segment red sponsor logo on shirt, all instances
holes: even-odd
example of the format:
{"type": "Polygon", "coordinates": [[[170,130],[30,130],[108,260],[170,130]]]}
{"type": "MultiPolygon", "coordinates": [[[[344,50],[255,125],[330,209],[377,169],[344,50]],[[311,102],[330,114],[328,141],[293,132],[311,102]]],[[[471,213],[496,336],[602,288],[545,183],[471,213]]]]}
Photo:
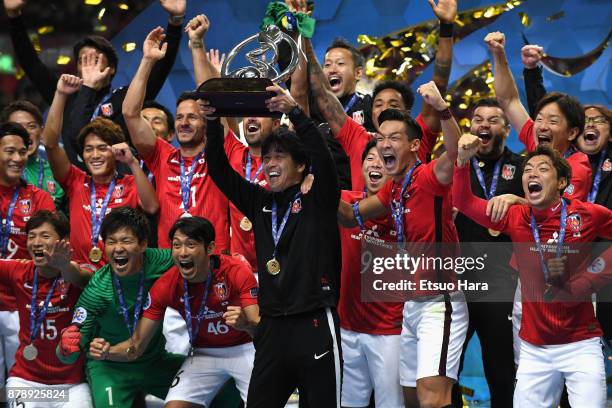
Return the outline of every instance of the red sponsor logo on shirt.
{"type": "Polygon", "coordinates": [[[227,298],[228,294],[227,288],[225,282],[215,283],[214,288],[215,292],[217,296],[220,300],[224,300],[227,298]]]}
{"type": "Polygon", "coordinates": [[[24,199],[19,201],[19,208],[21,213],[25,215],[29,214],[31,210],[31,200],[29,199],[24,199]]]}
{"type": "Polygon", "coordinates": [[[514,165],[508,164],[504,164],[501,174],[502,178],[506,180],[512,180],[514,177],[515,172],[516,168],[514,165]]]}
{"type": "Polygon", "coordinates": [[[113,115],[113,108],[112,103],[108,103],[101,106],[101,111],[102,115],[108,117],[113,115]]]}

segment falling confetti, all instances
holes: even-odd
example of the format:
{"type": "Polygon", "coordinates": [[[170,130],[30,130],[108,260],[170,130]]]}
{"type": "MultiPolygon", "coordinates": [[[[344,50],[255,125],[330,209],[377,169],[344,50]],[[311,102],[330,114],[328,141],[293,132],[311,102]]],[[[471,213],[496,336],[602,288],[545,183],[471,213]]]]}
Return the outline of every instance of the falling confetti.
{"type": "Polygon", "coordinates": [[[123,50],[126,52],[131,52],[135,50],[136,48],[136,43],[132,42],[130,42],[122,45],[123,50]]]}
{"type": "Polygon", "coordinates": [[[58,55],[57,61],[56,61],[58,65],[65,65],[69,63],[71,59],[69,56],[64,55],[60,55],[59,57],[58,55]]]}

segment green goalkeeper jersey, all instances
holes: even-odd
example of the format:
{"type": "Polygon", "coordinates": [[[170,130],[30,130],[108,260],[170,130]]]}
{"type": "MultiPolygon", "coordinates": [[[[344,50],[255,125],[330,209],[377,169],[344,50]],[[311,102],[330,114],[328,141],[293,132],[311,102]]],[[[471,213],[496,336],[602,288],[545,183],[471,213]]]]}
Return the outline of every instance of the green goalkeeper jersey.
{"type": "MultiPolygon", "coordinates": [[[[130,338],[130,333],[124,319],[113,283],[111,266],[107,264],[95,273],[85,288],[76,305],[73,319],[73,323],[79,325],[81,336],[80,347],[82,351],[87,353],[89,349],[89,343],[96,337],[103,338],[112,345],[119,343],[130,338]]],[[[145,309],[150,301],[148,293],[155,281],[166,271],[173,266],[173,262],[170,250],[154,249],[146,249],[144,255],[144,288],[141,307],[145,309]]],[[[125,304],[128,309],[128,319],[130,324],[136,326],[133,321],[135,304],[139,288],[140,274],[136,274],[131,276],[119,277],[125,300],[125,304]]],[[[162,333],[162,325],[160,325],[144,353],[137,361],[143,362],[151,361],[165,353],[165,339],[162,333]]]]}

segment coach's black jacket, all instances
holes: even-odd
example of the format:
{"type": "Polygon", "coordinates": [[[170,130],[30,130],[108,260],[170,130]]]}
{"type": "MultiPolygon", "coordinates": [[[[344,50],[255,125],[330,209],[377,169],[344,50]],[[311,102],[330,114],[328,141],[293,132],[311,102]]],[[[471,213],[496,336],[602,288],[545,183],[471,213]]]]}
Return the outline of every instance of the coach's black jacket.
{"type": "Polygon", "coordinates": [[[218,120],[208,122],[206,154],[210,176],[219,188],[253,224],[259,274],[259,305],[262,316],[279,316],[294,315],[326,307],[335,307],[337,301],[341,263],[339,235],[337,224],[337,212],[340,196],[334,163],[321,135],[311,120],[301,112],[289,115],[311,161],[315,180],[310,191],[301,197],[301,210],[296,213],[291,212],[279,242],[276,258],[281,265],[281,272],[274,277],[266,271],[266,263],[272,258],[274,250],[271,221],[272,200],[276,201],[278,208],[277,221],[279,225],[288,206],[301,186],[296,185],[277,193],[273,193],[247,181],[231,168],[223,148],[223,131],[218,120]]]}

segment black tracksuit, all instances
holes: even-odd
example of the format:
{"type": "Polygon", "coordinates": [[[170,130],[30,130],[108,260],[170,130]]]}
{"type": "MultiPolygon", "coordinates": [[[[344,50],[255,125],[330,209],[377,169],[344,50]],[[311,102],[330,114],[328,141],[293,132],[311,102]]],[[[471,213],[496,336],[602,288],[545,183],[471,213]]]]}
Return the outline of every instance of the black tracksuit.
{"type": "Polygon", "coordinates": [[[274,193],[250,183],[232,169],[224,152],[223,132],[218,120],[208,122],[207,156],[210,176],[222,192],[252,221],[259,273],[259,305],[262,318],[254,337],[256,351],[247,404],[249,408],[263,407],[268,408],[283,407],[296,386],[300,392],[300,400],[313,407],[336,407],[339,403],[341,365],[339,347],[339,328],[335,311],[338,295],[341,264],[337,212],[340,196],[334,163],[321,135],[312,121],[300,111],[289,115],[311,161],[315,180],[310,192],[301,196],[299,205],[293,201],[300,187],[299,183],[280,192],[274,193]],[[277,221],[279,226],[289,204],[294,204],[279,242],[276,257],[282,270],[275,277],[267,272],[266,263],[273,257],[274,245],[272,236],[271,211],[273,199],[278,205],[277,221]]]}

